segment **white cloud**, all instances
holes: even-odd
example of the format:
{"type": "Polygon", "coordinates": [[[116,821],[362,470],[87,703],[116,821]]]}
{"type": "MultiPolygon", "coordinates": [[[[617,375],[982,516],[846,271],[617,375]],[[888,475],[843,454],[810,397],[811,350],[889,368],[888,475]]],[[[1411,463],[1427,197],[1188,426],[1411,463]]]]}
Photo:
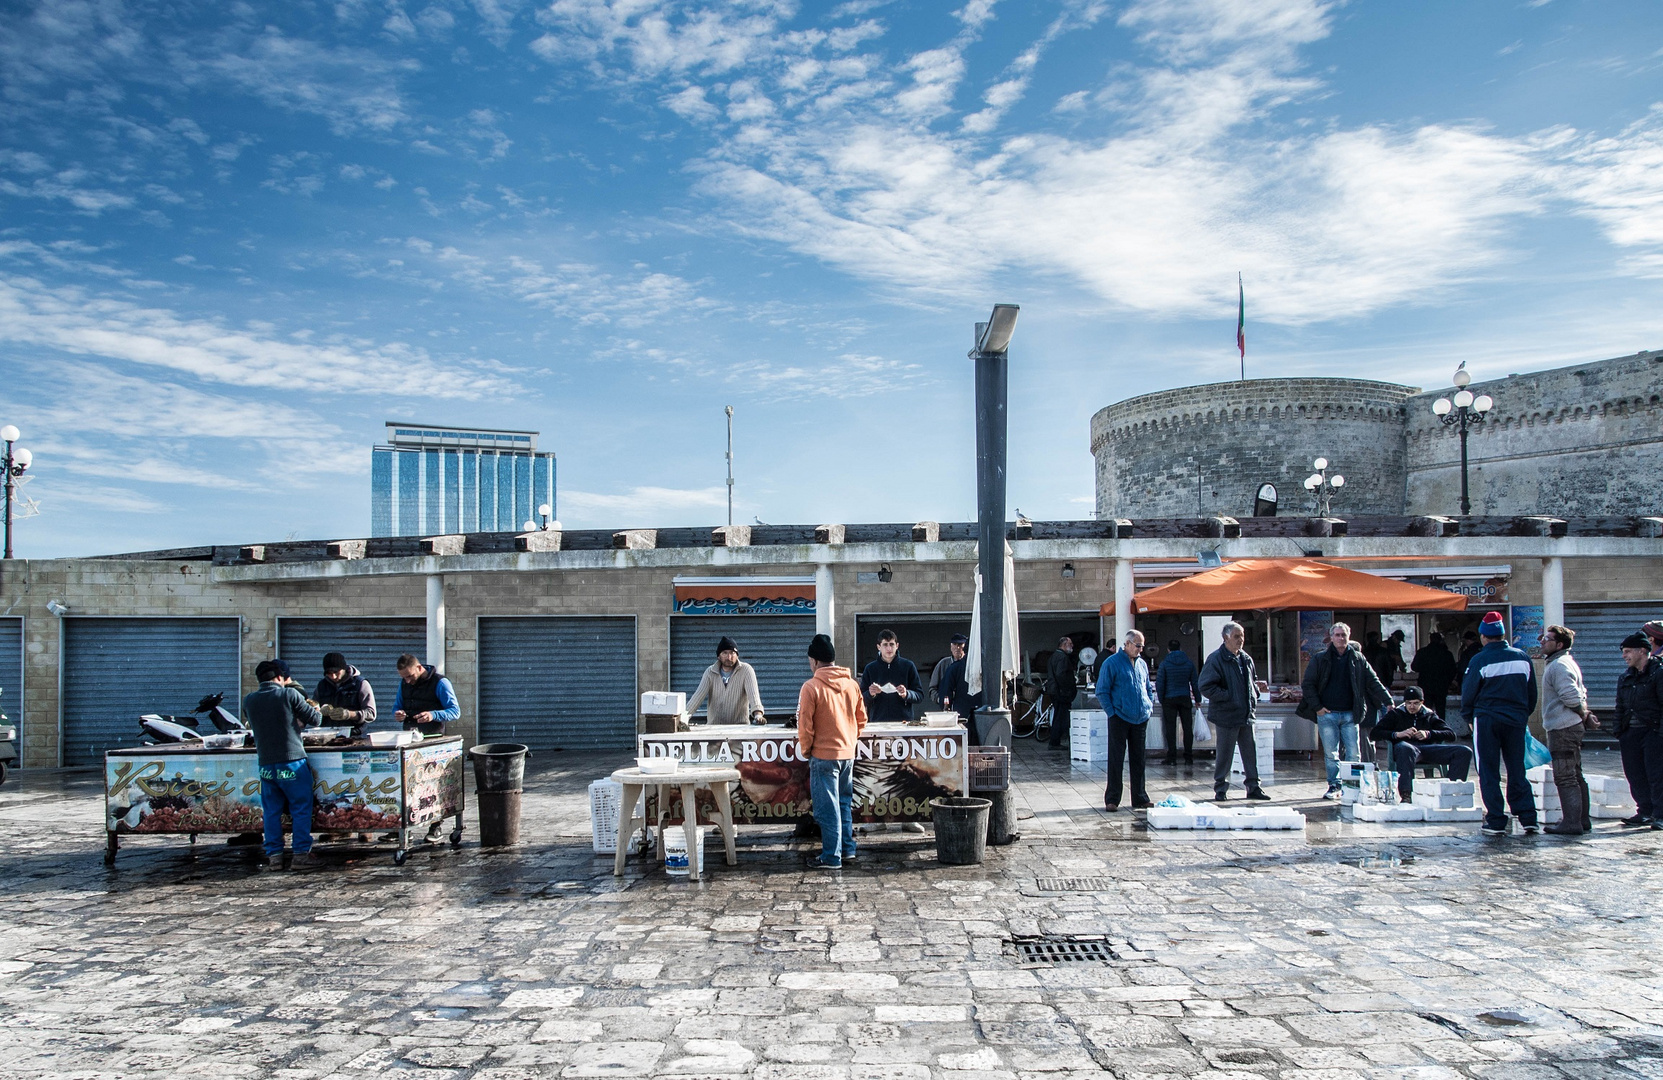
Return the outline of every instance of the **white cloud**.
{"type": "Polygon", "coordinates": [[[322,116],[338,135],[360,131],[387,132],[408,120],[407,108],[398,79],[420,67],[410,59],[391,59],[364,49],[325,46],[305,39],[289,37],[270,27],[241,50],[183,66],[194,82],[202,83],[214,78],[223,79],[277,107],[322,116]]]}
{"type": "Polygon", "coordinates": [[[558,493],[561,522],[565,527],[598,522],[611,527],[629,521],[659,524],[667,521],[684,520],[690,512],[726,510],[726,487],[717,486],[695,489],[681,489],[639,485],[621,493],[597,493],[578,490],[562,490],[558,493]]]}
{"type": "Polygon", "coordinates": [[[518,391],[511,382],[475,363],[448,363],[431,358],[424,350],[399,343],[383,344],[345,340],[319,345],[282,340],[266,328],[235,329],[215,320],[187,317],[163,308],[143,306],[127,299],[92,294],[78,287],[52,286],[22,275],[0,275],[0,340],[46,348],[80,356],[100,357],[185,373],[207,381],[246,387],[281,388],[328,386],[334,391],[396,396],[477,398],[518,391]]]}

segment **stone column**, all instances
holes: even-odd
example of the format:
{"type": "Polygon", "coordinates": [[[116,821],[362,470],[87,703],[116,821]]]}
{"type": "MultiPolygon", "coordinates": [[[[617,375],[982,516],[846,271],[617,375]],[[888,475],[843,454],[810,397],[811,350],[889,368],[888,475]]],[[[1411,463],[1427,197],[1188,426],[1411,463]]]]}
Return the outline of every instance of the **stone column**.
{"type": "Polygon", "coordinates": [[[445,669],[446,618],[443,576],[439,574],[429,574],[426,578],[426,622],[427,640],[425,662],[442,673],[445,669]]]}
{"type": "MultiPolygon", "coordinates": [[[[1114,636],[1114,647],[1124,640],[1127,633],[1134,629],[1133,603],[1134,585],[1133,564],[1131,559],[1116,559],[1115,566],[1114,601],[1115,605],[1114,636]]],[[[1104,651],[1112,651],[1109,642],[1104,642],[1104,651]]]]}
{"type": "Polygon", "coordinates": [[[1542,597],[1544,625],[1565,625],[1563,562],[1561,556],[1541,559],[1542,573],[1542,597]]]}
{"type": "Polygon", "coordinates": [[[817,564],[815,574],[816,612],[816,633],[826,635],[835,641],[835,603],[832,572],[829,564],[817,564]]]}

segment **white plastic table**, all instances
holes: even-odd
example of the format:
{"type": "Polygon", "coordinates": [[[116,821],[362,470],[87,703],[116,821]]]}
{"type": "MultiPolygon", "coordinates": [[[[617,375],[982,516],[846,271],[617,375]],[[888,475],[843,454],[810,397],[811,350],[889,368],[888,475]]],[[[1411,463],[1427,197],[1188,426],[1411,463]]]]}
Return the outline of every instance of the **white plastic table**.
{"type": "Polygon", "coordinates": [[[724,840],[726,863],[731,866],[737,863],[730,785],[739,782],[739,770],[724,767],[692,766],[682,764],[672,773],[646,773],[634,767],[616,770],[610,778],[622,787],[622,807],[619,817],[619,832],[614,871],[616,877],[624,873],[630,837],[638,827],[644,828],[650,823],[643,817],[635,818],[634,809],[646,787],[658,787],[657,844],[657,857],[662,860],[664,853],[662,822],[666,812],[665,788],[675,788],[681,791],[691,881],[700,879],[697,839],[697,816],[695,793],[698,787],[709,787],[713,793],[718,819],[718,825],[724,840]]]}

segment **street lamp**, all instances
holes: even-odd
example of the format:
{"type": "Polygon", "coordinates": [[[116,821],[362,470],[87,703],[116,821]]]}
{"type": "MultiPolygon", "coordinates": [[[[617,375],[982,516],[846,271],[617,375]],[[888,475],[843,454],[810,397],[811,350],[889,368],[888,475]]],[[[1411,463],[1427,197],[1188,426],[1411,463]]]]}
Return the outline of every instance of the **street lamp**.
{"type": "Polygon", "coordinates": [[[12,526],[12,514],[18,478],[32,465],[32,453],[26,448],[14,448],[14,444],[20,437],[20,431],[16,426],[8,424],[0,428],[0,439],[5,445],[3,464],[4,470],[4,538],[3,559],[13,559],[12,526]]]}
{"type": "Polygon", "coordinates": [[[1337,473],[1331,476],[1328,474],[1329,462],[1326,458],[1318,457],[1313,461],[1313,466],[1316,471],[1304,481],[1303,486],[1313,497],[1315,511],[1318,517],[1331,517],[1331,503],[1333,498],[1346,483],[1344,476],[1337,473]]]}
{"type": "Polygon", "coordinates": [[[975,346],[968,355],[975,361],[977,464],[978,542],[981,595],[980,653],[984,704],[977,727],[984,744],[1010,746],[1009,716],[1004,705],[1002,662],[1007,479],[1007,419],[1008,349],[1019,311],[1018,304],[996,304],[987,322],[976,324],[975,346]]]}
{"type": "Polygon", "coordinates": [[[1432,410],[1444,425],[1458,427],[1461,459],[1461,512],[1463,516],[1470,515],[1468,449],[1468,429],[1482,424],[1494,406],[1493,398],[1486,394],[1475,396],[1467,388],[1472,378],[1463,366],[1455,372],[1452,381],[1457,390],[1452,399],[1440,397],[1433,403],[1432,410]]]}

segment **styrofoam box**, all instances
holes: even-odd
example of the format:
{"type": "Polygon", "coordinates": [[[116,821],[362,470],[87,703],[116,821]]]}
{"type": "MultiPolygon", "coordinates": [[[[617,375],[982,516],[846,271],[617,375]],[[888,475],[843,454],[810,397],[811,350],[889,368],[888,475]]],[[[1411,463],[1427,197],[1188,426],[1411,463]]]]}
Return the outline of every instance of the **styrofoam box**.
{"type": "Polygon", "coordinates": [[[1417,778],[1414,783],[1414,789],[1417,794],[1424,792],[1444,795],[1459,794],[1471,795],[1475,793],[1475,784],[1471,781],[1454,781],[1445,779],[1433,778],[1427,779],[1417,778]]]}
{"type": "Polygon", "coordinates": [[[1590,808],[1589,815],[1591,819],[1621,819],[1631,816],[1638,811],[1633,804],[1619,806],[1615,805],[1592,804],[1590,808]]]}
{"type": "Polygon", "coordinates": [[[1431,822],[1481,821],[1484,815],[1483,809],[1476,807],[1457,807],[1447,809],[1425,808],[1425,821],[1431,822]]]}
{"type": "Polygon", "coordinates": [[[1163,807],[1157,806],[1148,811],[1147,821],[1151,829],[1195,829],[1196,814],[1191,807],[1163,807]]]}
{"type": "Polygon", "coordinates": [[[686,694],[682,692],[648,691],[641,694],[641,710],[644,715],[679,715],[686,711],[686,694]]]}
{"type": "Polygon", "coordinates": [[[1552,769],[1551,765],[1542,765],[1527,770],[1526,777],[1532,783],[1539,784],[1544,783],[1553,784],[1552,769]]]}
{"type": "Polygon", "coordinates": [[[1088,763],[1105,761],[1107,757],[1107,739],[1081,739],[1071,739],[1069,749],[1071,761],[1088,763]]]}
{"type": "Polygon", "coordinates": [[[1354,809],[1355,819],[1376,822],[1404,822],[1425,821],[1426,807],[1409,804],[1383,804],[1358,804],[1354,809]]]}
{"type": "Polygon", "coordinates": [[[1445,794],[1422,792],[1417,784],[1412,794],[1412,804],[1435,809],[1465,808],[1474,802],[1471,793],[1455,793],[1445,794]]]}
{"type": "Polygon", "coordinates": [[[1357,780],[1366,775],[1376,771],[1376,766],[1371,762],[1355,762],[1339,761],[1338,766],[1338,775],[1341,780],[1357,780]]]}
{"type": "Polygon", "coordinates": [[[1601,774],[1585,774],[1584,778],[1591,792],[1606,792],[1619,791],[1625,799],[1631,797],[1630,786],[1626,777],[1612,776],[1601,774]]]}

